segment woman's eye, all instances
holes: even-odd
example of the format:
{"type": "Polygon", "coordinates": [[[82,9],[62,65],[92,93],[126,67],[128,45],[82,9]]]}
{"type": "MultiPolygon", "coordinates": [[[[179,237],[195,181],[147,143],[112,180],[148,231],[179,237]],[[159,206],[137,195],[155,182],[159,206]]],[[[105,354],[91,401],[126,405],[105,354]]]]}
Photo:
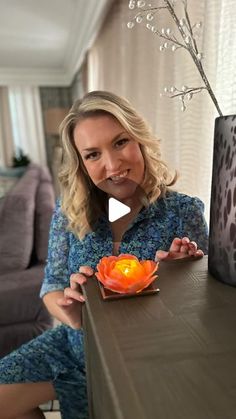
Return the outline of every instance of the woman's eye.
{"type": "Polygon", "coordinates": [[[120,147],[121,146],[125,144],[130,140],[125,138],[123,139],[121,139],[116,142],[116,146],[120,147]]]}
{"type": "Polygon", "coordinates": [[[85,160],[91,159],[92,160],[96,159],[98,156],[98,152],[93,152],[89,153],[89,154],[85,156],[85,160]]]}

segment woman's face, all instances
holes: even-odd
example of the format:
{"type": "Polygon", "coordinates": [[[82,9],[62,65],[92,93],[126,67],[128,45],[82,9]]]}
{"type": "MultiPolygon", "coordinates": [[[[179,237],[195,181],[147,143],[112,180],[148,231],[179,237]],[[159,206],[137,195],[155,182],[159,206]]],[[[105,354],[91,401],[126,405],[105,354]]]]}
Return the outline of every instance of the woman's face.
{"type": "Polygon", "coordinates": [[[104,115],[89,117],[76,124],[74,131],[74,136],[75,144],[80,154],[89,176],[94,184],[100,189],[120,200],[124,199],[131,198],[137,186],[141,184],[144,176],[144,160],[140,148],[139,143],[132,138],[112,115],[104,115]]]}

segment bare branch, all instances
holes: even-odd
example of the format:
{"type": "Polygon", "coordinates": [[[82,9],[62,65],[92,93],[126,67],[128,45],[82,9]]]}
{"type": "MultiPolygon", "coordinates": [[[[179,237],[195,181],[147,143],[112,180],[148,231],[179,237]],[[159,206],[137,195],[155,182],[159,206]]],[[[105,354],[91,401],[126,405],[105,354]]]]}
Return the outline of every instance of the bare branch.
{"type": "Polygon", "coordinates": [[[170,30],[160,29],[149,23],[146,24],[147,29],[151,30],[156,35],[168,42],[166,42],[160,46],[160,50],[162,51],[169,48],[174,51],[180,48],[183,48],[188,51],[204,83],[204,87],[188,88],[189,90],[184,92],[175,88],[177,90],[172,95],[168,95],[168,97],[172,98],[180,96],[184,110],[186,106],[184,102],[185,98],[191,99],[193,95],[199,93],[203,90],[207,90],[220,116],[223,115],[204,70],[201,62],[203,55],[199,52],[196,39],[196,35],[193,30],[200,27],[200,23],[196,23],[192,25],[189,16],[187,7],[188,5],[188,0],[179,0],[183,3],[184,17],[185,18],[179,19],[175,12],[174,5],[177,0],[162,0],[162,5],[158,6],[154,6],[149,3],[147,8],[146,1],[139,1],[129,0],[129,9],[140,9],[127,25],[130,29],[137,23],[142,23],[145,19],[146,16],[147,21],[152,21],[157,14],[164,9],[169,13],[174,23],[183,42],[178,39],[170,30]]]}

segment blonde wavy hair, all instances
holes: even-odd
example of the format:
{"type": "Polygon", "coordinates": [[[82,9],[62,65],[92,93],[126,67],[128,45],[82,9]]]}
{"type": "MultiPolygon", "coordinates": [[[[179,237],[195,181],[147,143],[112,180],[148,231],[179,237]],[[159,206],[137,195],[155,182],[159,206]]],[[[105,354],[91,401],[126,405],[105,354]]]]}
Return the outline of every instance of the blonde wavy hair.
{"type": "Polygon", "coordinates": [[[61,192],[61,207],[68,220],[68,229],[74,233],[79,239],[83,239],[85,235],[96,228],[96,223],[101,214],[106,213],[107,207],[107,195],[93,184],[89,176],[74,142],[74,131],[75,127],[80,121],[90,117],[108,114],[116,118],[133,139],[138,142],[144,159],[145,169],[144,179],[140,187],[145,191],[148,204],[152,203],[160,197],[165,195],[167,188],[175,183],[177,175],[172,176],[166,164],[161,160],[160,145],[160,141],[154,137],[147,123],[137,112],[126,99],[118,96],[113,93],[105,91],[92,91],[84,96],[81,100],[76,101],[60,125],[60,133],[62,141],[63,153],[63,159],[59,177],[61,192]]]}

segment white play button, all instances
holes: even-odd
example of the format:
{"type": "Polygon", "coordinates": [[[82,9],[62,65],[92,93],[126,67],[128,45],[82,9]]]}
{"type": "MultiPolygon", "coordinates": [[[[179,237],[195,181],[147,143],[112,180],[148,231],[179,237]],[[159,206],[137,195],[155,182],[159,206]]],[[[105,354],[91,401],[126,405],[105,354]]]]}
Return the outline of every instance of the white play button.
{"type": "Polygon", "coordinates": [[[108,217],[110,222],[113,222],[122,217],[130,212],[131,212],[131,208],[116,199],[112,198],[109,198],[108,207],[108,217]]]}

